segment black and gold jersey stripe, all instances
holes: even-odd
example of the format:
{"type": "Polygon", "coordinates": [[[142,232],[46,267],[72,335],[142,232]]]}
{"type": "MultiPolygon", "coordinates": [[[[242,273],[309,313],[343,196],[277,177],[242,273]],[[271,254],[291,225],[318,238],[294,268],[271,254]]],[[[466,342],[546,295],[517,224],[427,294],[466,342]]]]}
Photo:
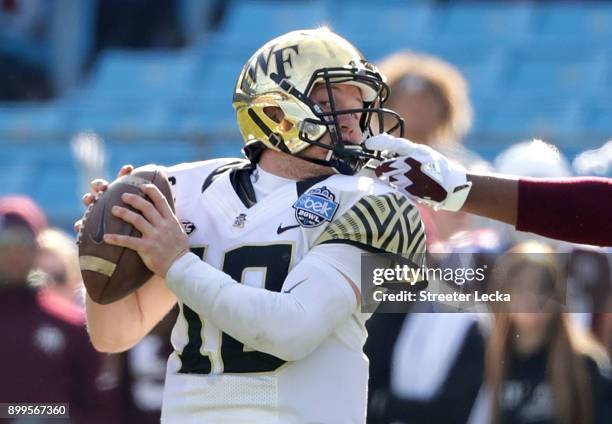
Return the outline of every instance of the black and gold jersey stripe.
{"type": "Polygon", "coordinates": [[[371,195],[363,197],[341,216],[330,223],[315,243],[315,245],[326,243],[345,243],[354,244],[368,251],[399,255],[417,264],[423,263],[425,251],[425,236],[424,227],[417,208],[403,196],[398,193],[389,193],[382,195],[371,195]]]}

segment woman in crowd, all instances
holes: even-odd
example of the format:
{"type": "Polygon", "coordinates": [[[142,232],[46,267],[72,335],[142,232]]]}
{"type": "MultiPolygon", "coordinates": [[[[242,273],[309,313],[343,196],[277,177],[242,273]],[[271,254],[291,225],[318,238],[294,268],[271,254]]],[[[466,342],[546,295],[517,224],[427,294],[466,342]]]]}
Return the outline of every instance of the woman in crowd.
{"type": "Polygon", "coordinates": [[[496,266],[495,279],[495,288],[502,292],[511,294],[512,302],[497,304],[494,328],[489,339],[486,353],[485,386],[481,391],[472,416],[472,423],[518,423],[533,424],[556,423],[612,423],[610,399],[612,398],[611,381],[605,376],[609,366],[605,351],[588,336],[571,325],[568,315],[564,311],[564,279],[555,254],[548,246],[533,242],[526,242],[515,247],[502,257],[496,266]]]}

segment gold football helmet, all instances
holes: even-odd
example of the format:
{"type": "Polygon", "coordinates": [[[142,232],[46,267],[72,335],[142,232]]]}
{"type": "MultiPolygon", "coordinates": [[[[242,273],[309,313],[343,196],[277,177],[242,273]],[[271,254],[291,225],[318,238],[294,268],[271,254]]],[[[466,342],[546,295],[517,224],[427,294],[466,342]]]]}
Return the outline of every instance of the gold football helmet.
{"type": "Polygon", "coordinates": [[[383,131],[392,132],[399,131],[399,136],[403,135],[403,121],[395,112],[381,108],[389,93],[389,88],[375,66],[367,62],[359,51],[349,42],[326,28],[293,31],[272,40],[255,52],[242,69],[234,91],[233,102],[240,130],[245,142],[244,152],[252,162],[257,162],[262,151],[267,148],[295,155],[312,145],[320,146],[330,151],[325,160],[302,158],[311,162],[332,167],[336,172],[351,175],[358,171],[369,158],[375,157],[374,153],[363,148],[364,140],[383,131]],[[360,87],[363,98],[363,109],[336,110],[332,93],[332,84],[350,84],[360,87]],[[363,135],[362,145],[343,143],[338,115],[361,113],[360,125],[363,135]],[[330,101],[330,107],[327,112],[308,98],[314,88],[319,83],[326,83],[330,101]],[[281,122],[277,122],[265,113],[264,108],[276,107],[282,110],[284,117],[281,122]],[[331,134],[331,145],[320,143],[321,138],[327,133],[331,134]],[[389,115],[393,118],[391,124],[383,119],[389,115]]]}

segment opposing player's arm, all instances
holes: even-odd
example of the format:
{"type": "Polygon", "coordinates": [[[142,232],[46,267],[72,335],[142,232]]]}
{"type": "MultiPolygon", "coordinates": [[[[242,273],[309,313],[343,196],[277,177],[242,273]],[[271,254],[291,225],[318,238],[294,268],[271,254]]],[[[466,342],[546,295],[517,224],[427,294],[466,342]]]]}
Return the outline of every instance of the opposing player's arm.
{"type": "Polygon", "coordinates": [[[86,302],[87,325],[92,343],[98,351],[110,353],[122,352],[134,346],[160,321],[161,321],[176,303],[176,296],[166,287],[164,279],[154,276],[144,285],[128,296],[114,303],[103,305],[93,302],[87,295],[86,302]]]}
{"type": "Polygon", "coordinates": [[[461,210],[470,213],[504,222],[513,225],[517,224],[518,206],[519,181],[516,177],[500,175],[488,175],[468,174],[467,179],[472,182],[472,188],[461,210]]]}
{"type": "Polygon", "coordinates": [[[167,284],[185,304],[226,333],[243,343],[259,351],[270,354],[287,361],[294,361],[303,358],[316,349],[325,338],[329,336],[336,326],[351,316],[358,304],[354,282],[344,273],[329,262],[323,248],[314,247],[289,274],[280,293],[255,288],[240,284],[228,275],[203,262],[194,254],[188,253],[175,262],[167,274],[167,284]]]}

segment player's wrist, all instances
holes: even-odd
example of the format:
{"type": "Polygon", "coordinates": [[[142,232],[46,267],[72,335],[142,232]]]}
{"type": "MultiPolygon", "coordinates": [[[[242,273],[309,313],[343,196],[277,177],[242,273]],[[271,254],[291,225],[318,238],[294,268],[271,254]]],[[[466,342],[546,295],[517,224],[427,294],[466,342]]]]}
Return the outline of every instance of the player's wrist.
{"type": "Polygon", "coordinates": [[[448,195],[444,202],[437,207],[436,210],[444,210],[453,212],[457,212],[462,208],[466,201],[472,186],[471,182],[466,181],[465,183],[455,186],[452,190],[448,195]]]}
{"type": "Polygon", "coordinates": [[[176,281],[181,279],[184,272],[192,263],[200,261],[199,257],[193,253],[188,250],[190,249],[186,249],[181,251],[175,256],[173,260],[169,262],[164,278],[166,279],[167,284],[172,281],[176,281]]]}

